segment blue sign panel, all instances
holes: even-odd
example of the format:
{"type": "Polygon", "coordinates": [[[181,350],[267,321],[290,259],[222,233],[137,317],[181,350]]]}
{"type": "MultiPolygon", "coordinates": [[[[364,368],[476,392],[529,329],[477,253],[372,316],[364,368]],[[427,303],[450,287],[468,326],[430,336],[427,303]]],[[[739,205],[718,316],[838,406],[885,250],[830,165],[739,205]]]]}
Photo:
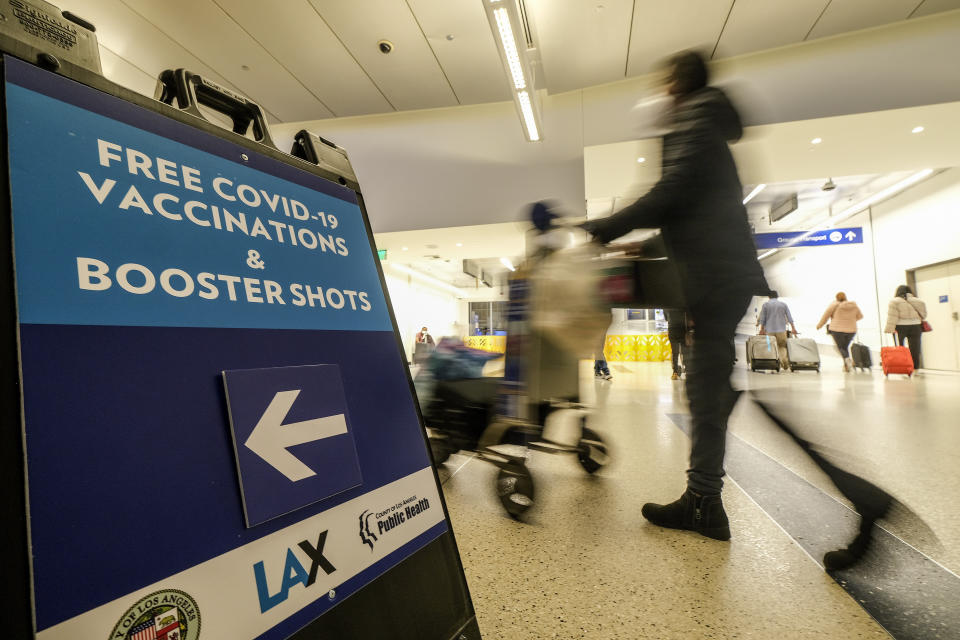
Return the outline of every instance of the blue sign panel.
{"type": "Polygon", "coordinates": [[[29,510],[34,616],[39,640],[86,638],[129,640],[137,629],[197,640],[202,619],[203,638],[280,640],[289,636],[449,529],[362,211],[356,193],[288,163],[8,57],[4,62],[6,110],[29,510]],[[358,533],[360,514],[374,513],[373,522],[386,522],[395,511],[416,507],[416,515],[368,546],[358,533]]]}
{"type": "Polygon", "coordinates": [[[361,472],[352,434],[338,365],[309,366],[226,371],[223,375],[247,523],[252,526],[361,484],[361,472]]]}
{"type": "Polygon", "coordinates": [[[815,231],[801,231],[770,233],[756,233],[754,237],[757,249],[768,249],[794,247],[823,246],[830,246],[848,244],[858,244],[863,242],[862,227],[854,227],[852,228],[840,228],[815,231]]]}
{"type": "Polygon", "coordinates": [[[939,303],[944,303],[948,302],[948,295],[943,295],[939,296],[939,303]]]}

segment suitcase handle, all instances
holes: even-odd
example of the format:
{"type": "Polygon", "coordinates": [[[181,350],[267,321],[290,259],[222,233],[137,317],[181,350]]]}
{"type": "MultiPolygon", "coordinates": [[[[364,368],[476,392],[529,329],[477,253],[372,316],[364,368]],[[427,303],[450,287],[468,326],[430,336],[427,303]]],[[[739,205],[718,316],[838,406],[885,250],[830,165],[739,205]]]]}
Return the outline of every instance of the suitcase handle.
{"type": "Polygon", "coordinates": [[[155,96],[157,100],[210,122],[199,107],[202,106],[227,116],[232,122],[232,131],[244,137],[251,128],[256,142],[277,149],[270,136],[265,117],[260,106],[246,98],[186,69],[181,68],[174,70],[165,70],[159,75],[155,96]]]}
{"type": "Polygon", "coordinates": [[[309,162],[334,175],[338,183],[355,190],[359,190],[358,180],[345,150],[334,143],[305,129],[297,132],[291,152],[293,156],[309,162]]]}

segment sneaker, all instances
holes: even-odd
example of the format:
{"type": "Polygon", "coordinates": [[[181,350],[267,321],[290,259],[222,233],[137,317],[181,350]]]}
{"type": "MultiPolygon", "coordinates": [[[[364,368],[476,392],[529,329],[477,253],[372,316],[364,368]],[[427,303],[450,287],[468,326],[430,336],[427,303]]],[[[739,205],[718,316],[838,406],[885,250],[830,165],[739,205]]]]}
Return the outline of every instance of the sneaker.
{"type": "Polygon", "coordinates": [[[604,375],[603,373],[599,371],[595,371],[595,377],[599,379],[605,379],[604,375]]]}
{"type": "Polygon", "coordinates": [[[676,372],[672,372],[674,373],[671,376],[671,380],[676,380],[680,379],[680,375],[676,372]]]}
{"type": "Polygon", "coordinates": [[[642,507],[642,516],[653,524],[662,527],[694,531],[710,538],[723,541],[730,540],[729,522],[723,507],[720,495],[701,495],[688,488],[677,501],[664,505],[648,503],[642,507]]]}
{"type": "Polygon", "coordinates": [[[612,376],[609,372],[602,374],[602,378],[607,381],[612,380],[612,376]]]}

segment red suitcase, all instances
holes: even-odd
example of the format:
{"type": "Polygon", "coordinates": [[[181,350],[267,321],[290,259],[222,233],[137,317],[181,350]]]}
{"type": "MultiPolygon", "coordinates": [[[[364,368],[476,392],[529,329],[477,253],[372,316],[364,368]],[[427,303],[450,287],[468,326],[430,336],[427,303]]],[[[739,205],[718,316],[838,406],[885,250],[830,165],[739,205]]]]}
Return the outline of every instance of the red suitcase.
{"type": "Polygon", "coordinates": [[[914,369],[912,357],[908,348],[904,346],[881,347],[881,363],[884,375],[888,375],[891,373],[912,376],[914,369]]]}

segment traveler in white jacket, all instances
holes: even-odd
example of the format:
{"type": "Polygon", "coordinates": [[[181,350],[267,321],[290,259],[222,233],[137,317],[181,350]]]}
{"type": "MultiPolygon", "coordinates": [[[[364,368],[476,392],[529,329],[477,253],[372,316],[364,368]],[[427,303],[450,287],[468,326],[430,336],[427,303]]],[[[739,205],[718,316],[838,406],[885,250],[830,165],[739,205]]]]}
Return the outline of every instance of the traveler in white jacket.
{"type": "Polygon", "coordinates": [[[908,345],[915,369],[920,369],[922,324],[927,314],[925,303],[914,295],[909,286],[901,284],[896,291],[895,298],[889,302],[887,319],[884,332],[889,333],[895,333],[897,341],[900,346],[908,345]]]}

